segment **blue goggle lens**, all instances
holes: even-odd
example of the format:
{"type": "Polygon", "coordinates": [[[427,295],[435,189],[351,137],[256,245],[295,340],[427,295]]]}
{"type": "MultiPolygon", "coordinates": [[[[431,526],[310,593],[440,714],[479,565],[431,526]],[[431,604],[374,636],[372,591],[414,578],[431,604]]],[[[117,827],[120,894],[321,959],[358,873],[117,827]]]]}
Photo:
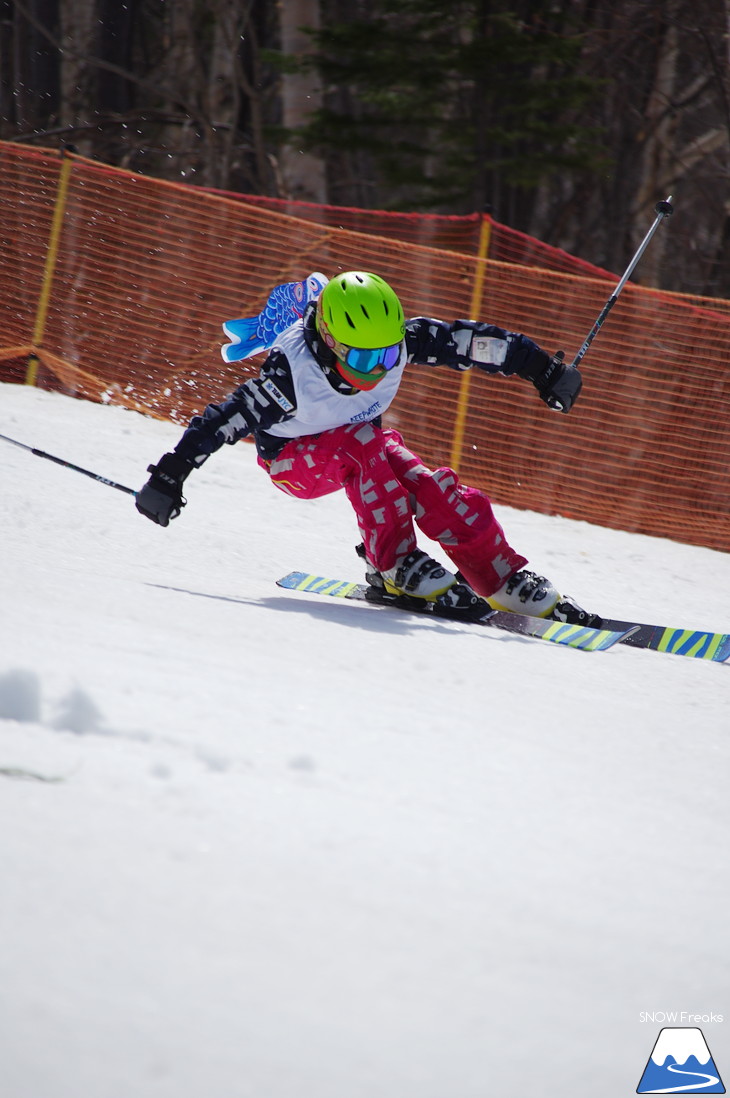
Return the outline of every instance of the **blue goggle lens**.
{"type": "Polygon", "coordinates": [[[399,343],[388,347],[377,349],[368,349],[350,348],[344,361],[353,369],[361,373],[370,373],[378,367],[383,367],[387,370],[392,369],[398,362],[400,358],[401,344],[399,343]]]}

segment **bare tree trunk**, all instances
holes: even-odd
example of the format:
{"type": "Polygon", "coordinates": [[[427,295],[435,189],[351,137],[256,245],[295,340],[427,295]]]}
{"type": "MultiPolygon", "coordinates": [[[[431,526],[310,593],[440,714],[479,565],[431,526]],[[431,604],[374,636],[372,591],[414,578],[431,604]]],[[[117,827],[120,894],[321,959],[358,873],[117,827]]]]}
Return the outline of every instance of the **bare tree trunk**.
{"type": "MultiPolygon", "coordinates": [[[[327,201],[324,161],[312,154],[303,151],[295,144],[285,146],[281,153],[280,168],[284,186],[290,198],[322,203],[327,201]]],[[[284,75],[282,81],[282,121],[285,128],[294,130],[306,123],[312,112],[322,105],[322,93],[318,76],[311,72],[284,75]]],[[[300,58],[311,50],[310,38],[300,29],[306,26],[318,29],[320,24],[319,0],[283,0],[280,6],[282,53],[300,58]]]]}
{"type": "MultiPolygon", "coordinates": [[[[730,264],[727,259],[730,254],[730,198],[725,198],[723,206],[723,215],[717,237],[715,252],[710,264],[705,285],[702,290],[707,294],[725,297],[730,296],[730,264]]],[[[730,0],[723,0],[725,51],[718,50],[718,69],[717,78],[721,88],[724,113],[726,143],[724,151],[725,155],[724,166],[726,179],[730,174],[730,0]]]]}
{"type": "MultiPolygon", "coordinates": [[[[664,9],[665,23],[657,51],[653,85],[645,109],[645,137],[642,148],[638,191],[634,208],[632,235],[638,242],[646,230],[647,221],[656,202],[667,197],[665,190],[679,174],[676,147],[678,120],[674,105],[677,89],[677,68],[679,56],[677,22],[680,0],[667,0],[664,9]]],[[[662,233],[645,255],[636,280],[651,285],[657,284],[662,264],[666,235],[662,233]]]]}
{"type": "Polygon", "coordinates": [[[57,119],[58,101],[59,67],[57,53],[39,29],[43,26],[57,28],[59,20],[59,9],[58,0],[29,0],[24,9],[14,6],[13,25],[13,93],[16,125],[23,134],[44,130],[57,119]]]}
{"type": "Polygon", "coordinates": [[[205,128],[199,124],[199,110],[201,91],[201,79],[196,67],[196,37],[193,19],[195,0],[175,0],[174,4],[164,6],[164,47],[158,72],[161,86],[166,89],[164,107],[171,116],[174,112],[172,89],[184,88],[187,105],[195,108],[182,123],[162,122],[157,133],[157,140],[161,151],[171,159],[175,176],[181,180],[194,180],[203,183],[207,182],[207,174],[204,168],[199,175],[197,169],[206,163],[205,128]]]}
{"type": "Polygon", "coordinates": [[[250,5],[233,4],[228,0],[209,0],[204,5],[198,0],[177,0],[164,8],[165,30],[165,45],[158,71],[161,84],[165,89],[166,107],[171,117],[182,113],[182,118],[160,125],[157,138],[174,163],[176,177],[201,184],[225,189],[229,186],[240,104],[239,69],[238,55],[250,15],[250,5]]]}
{"type": "MultiPolygon", "coordinates": [[[[87,58],[92,53],[95,39],[96,0],[60,0],[62,57],[61,64],[61,80],[60,121],[65,126],[84,126],[92,124],[94,120],[95,86],[95,71],[89,64],[87,58]]],[[[82,155],[92,156],[95,150],[95,138],[90,131],[88,138],[79,134],[74,139],[74,143],[82,155]]]]}
{"type": "Polygon", "coordinates": [[[211,153],[207,167],[207,174],[210,185],[225,189],[229,186],[229,181],[239,102],[236,75],[236,57],[242,32],[241,17],[231,5],[219,3],[214,10],[216,14],[209,50],[204,99],[204,112],[210,127],[210,143],[211,153]]]}

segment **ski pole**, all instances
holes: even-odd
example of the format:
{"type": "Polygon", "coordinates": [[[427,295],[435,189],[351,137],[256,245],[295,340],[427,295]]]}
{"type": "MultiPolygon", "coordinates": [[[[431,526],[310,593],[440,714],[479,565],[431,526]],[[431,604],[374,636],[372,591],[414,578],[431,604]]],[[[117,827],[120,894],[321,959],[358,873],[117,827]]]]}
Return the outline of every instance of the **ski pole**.
{"type": "Polygon", "coordinates": [[[654,234],[664,218],[672,216],[671,194],[667,199],[659,202],[655,205],[656,218],[630,263],[607,302],[573,361],[571,366],[577,366],[583,358],[609,313],[644,252],[654,234]]]}
{"type": "Polygon", "coordinates": [[[137,492],[132,489],[72,463],[34,447],[29,446],[0,433],[1,439],[28,451],[37,456],[47,459],[60,465],[87,476],[101,483],[128,494],[136,496],[137,492]]]}

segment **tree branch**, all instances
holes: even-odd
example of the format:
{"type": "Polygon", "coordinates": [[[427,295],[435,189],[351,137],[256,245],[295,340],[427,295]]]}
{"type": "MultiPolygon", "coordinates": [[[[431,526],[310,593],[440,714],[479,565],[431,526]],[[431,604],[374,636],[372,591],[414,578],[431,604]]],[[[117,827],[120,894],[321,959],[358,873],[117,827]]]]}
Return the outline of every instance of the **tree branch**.
{"type": "Polygon", "coordinates": [[[188,104],[173,90],[139,76],[114,63],[64,45],[45,25],[41,23],[29,9],[24,0],[14,0],[16,8],[31,26],[55,48],[61,56],[68,55],[93,66],[113,73],[143,89],[168,98],[185,111],[188,116],[200,124],[205,121],[199,117],[199,113],[188,104]]]}

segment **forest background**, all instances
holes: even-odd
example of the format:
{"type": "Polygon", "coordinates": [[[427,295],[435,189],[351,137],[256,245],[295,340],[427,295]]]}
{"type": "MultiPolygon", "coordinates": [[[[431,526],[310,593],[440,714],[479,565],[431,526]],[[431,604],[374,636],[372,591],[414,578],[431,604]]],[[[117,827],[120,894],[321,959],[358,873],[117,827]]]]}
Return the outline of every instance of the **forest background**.
{"type": "Polygon", "coordinates": [[[730,0],[450,0],[111,0],[0,0],[0,138],[48,147],[71,145],[81,154],[148,175],[227,190],[349,206],[454,214],[488,211],[498,220],[609,270],[620,272],[647,229],[656,201],[672,194],[677,211],[670,234],[660,234],[637,272],[637,281],[675,291],[730,297],[730,0]]]}

